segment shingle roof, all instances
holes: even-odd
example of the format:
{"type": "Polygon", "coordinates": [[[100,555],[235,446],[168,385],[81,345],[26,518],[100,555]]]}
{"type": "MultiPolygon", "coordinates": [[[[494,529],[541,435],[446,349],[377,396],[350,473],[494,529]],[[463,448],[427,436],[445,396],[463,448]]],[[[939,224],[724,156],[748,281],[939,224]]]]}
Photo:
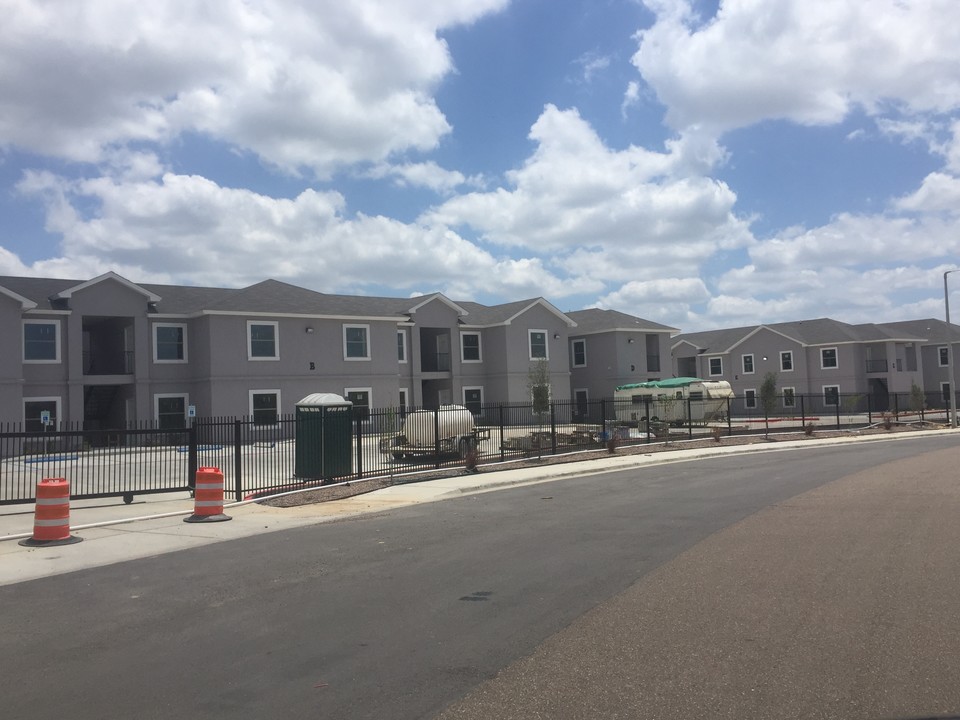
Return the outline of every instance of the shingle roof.
{"type": "Polygon", "coordinates": [[[577,323],[576,333],[587,333],[618,330],[632,330],[646,332],[667,332],[678,333],[679,329],[617,311],[598,309],[587,309],[565,313],[577,323]]]}

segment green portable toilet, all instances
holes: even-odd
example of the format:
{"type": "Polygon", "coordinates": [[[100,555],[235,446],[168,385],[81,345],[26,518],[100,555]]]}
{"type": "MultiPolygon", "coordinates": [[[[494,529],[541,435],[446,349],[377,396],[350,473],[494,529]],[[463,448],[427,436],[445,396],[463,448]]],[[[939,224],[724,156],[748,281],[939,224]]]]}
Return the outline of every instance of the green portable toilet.
{"type": "Polygon", "coordinates": [[[300,400],[295,406],[296,422],[295,476],[302,480],[338,478],[352,474],[352,414],[353,403],[336,394],[328,393],[314,393],[300,400]]]}

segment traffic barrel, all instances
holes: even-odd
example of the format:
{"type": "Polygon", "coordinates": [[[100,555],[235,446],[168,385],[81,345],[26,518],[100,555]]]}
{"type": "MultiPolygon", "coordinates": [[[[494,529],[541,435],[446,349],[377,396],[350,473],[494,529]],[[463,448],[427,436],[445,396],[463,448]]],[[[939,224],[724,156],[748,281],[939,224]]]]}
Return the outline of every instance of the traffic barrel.
{"type": "Polygon", "coordinates": [[[224,476],[218,467],[201,467],[196,471],[194,492],[195,502],[194,512],[190,517],[184,518],[184,522],[196,523],[203,522],[219,522],[233,519],[223,513],[224,499],[224,476]]]}
{"type": "Polygon", "coordinates": [[[36,547],[63,545],[81,542],[82,538],[70,535],[70,497],[69,482],[64,478],[44,478],[37,482],[34,528],[32,537],[19,542],[21,546],[36,547]]]}

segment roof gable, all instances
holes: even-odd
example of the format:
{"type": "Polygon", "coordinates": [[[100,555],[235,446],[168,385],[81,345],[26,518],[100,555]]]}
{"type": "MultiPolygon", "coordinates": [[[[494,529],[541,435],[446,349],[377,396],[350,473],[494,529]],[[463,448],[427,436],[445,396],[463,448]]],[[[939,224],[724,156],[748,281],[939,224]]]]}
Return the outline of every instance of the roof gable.
{"type": "Polygon", "coordinates": [[[142,295],[150,302],[158,303],[161,299],[160,296],[156,295],[142,286],[132,282],[112,271],[109,271],[90,280],[65,288],[57,293],[54,297],[58,299],[69,299],[77,292],[106,281],[114,281],[133,291],[142,295]]]}

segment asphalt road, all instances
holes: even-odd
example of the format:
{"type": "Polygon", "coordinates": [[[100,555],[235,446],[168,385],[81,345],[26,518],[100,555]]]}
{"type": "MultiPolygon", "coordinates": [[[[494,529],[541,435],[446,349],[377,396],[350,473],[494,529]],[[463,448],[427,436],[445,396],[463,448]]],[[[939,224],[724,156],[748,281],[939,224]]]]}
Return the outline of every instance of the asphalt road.
{"type": "Polygon", "coordinates": [[[338,718],[476,718],[907,717],[960,711],[960,605],[955,438],[939,438],[717,458],[516,488],[293,531],[271,534],[0,588],[0,694],[4,718],[338,718]]]}

